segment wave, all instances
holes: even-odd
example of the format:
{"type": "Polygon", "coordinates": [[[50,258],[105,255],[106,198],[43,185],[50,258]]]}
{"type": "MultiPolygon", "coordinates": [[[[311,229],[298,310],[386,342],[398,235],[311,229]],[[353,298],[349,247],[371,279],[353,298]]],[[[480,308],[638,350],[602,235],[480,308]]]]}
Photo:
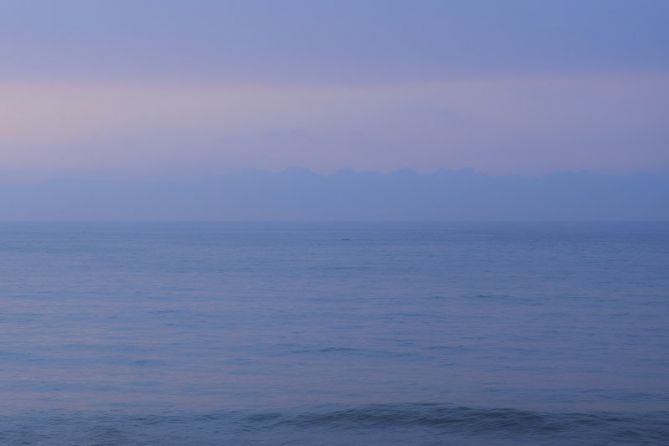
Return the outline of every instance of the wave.
{"type": "Polygon", "coordinates": [[[178,445],[185,444],[214,445],[250,442],[263,445],[286,444],[355,445],[415,444],[420,445],[449,443],[477,445],[498,444],[586,445],[599,444],[660,445],[669,444],[669,411],[640,414],[590,413],[548,413],[504,408],[486,409],[437,404],[386,404],[348,407],[325,407],[267,412],[225,411],[202,414],[125,415],[119,414],[73,414],[0,417],[0,443],[34,445],[79,444],[139,445],[144,444],[178,445]]]}
{"type": "Polygon", "coordinates": [[[546,413],[504,408],[488,409],[432,404],[402,404],[398,405],[376,405],[352,408],[314,410],[310,412],[294,414],[268,413],[248,416],[241,421],[251,426],[269,428],[273,427],[290,426],[302,429],[319,428],[340,430],[422,428],[428,428],[433,430],[471,434],[492,433],[515,435],[519,434],[548,435],[563,433],[597,433],[620,438],[629,437],[639,439],[645,438],[665,441],[669,445],[669,412],[657,412],[631,415],[608,413],[546,413]]]}

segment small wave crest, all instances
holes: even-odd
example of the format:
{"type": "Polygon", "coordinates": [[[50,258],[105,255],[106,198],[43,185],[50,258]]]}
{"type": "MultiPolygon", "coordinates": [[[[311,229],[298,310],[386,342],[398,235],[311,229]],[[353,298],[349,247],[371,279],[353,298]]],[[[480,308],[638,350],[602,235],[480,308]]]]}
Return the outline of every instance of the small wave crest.
{"type": "Polygon", "coordinates": [[[497,444],[587,445],[596,444],[660,445],[669,444],[669,412],[657,412],[642,414],[585,413],[549,413],[512,409],[487,409],[435,404],[388,404],[360,406],[325,407],[267,412],[225,411],[203,414],[174,414],[135,416],[116,414],[95,415],[72,414],[47,417],[39,416],[6,417],[0,420],[0,443],[34,445],[79,444],[120,445],[158,444],[167,445],[193,444],[204,445],[238,444],[251,441],[263,445],[279,444],[362,445],[370,446],[394,443],[423,445],[454,441],[458,444],[480,445],[497,444]]]}
{"type": "Polygon", "coordinates": [[[427,428],[444,431],[470,434],[493,433],[515,435],[520,434],[547,435],[563,433],[597,433],[625,437],[650,437],[669,441],[669,413],[662,412],[640,415],[622,415],[607,413],[545,413],[504,408],[494,409],[485,409],[434,404],[403,404],[399,405],[377,405],[329,410],[324,409],[301,413],[278,413],[250,416],[245,419],[246,423],[262,425],[266,427],[291,426],[305,429],[320,428],[348,430],[348,429],[427,428]]]}

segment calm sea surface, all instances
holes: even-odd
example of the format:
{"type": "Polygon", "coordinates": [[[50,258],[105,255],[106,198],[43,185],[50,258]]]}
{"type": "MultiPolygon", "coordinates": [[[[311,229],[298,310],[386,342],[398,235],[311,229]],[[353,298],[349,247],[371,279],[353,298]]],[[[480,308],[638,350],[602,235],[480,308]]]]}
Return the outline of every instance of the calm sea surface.
{"type": "Polygon", "coordinates": [[[497,223],[188,223],[90,224],[0,223],[0,445],[367,445],[669,444],[669,223],[497,223]]]}

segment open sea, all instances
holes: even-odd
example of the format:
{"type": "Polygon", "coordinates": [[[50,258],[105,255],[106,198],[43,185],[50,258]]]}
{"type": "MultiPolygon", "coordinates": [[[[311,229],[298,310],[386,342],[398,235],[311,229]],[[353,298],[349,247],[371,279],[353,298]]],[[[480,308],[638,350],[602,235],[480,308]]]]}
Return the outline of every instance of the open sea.
{"type": "Polygon", "coordinates": [[[0,225],[0,445],[320,445],[669,445],[669,223],[4,223],[0,225]]]}

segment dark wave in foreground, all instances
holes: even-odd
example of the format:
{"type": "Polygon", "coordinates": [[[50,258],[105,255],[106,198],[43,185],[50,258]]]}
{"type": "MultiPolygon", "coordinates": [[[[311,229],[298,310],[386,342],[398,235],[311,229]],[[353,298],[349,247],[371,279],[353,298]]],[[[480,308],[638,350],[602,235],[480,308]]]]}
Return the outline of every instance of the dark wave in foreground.
{"type": "Polygon", "coordinates": [[[273,444],[364,445],[408,444],[421,445],[462,444],[471,445],[505,444],[578,445],[621,444],[638,445],[669,445],[669,411],[641,414],[587,413],[546,413],[509,409],[481,409],[433,404],[403,404],[354,407],[327,407],[298,411],[256,412],[219,412],[195,415],[179,414],[142,416],[110,413],[102,414],[42,414],[0,417],[0,444],[43,445],[182,445],[273,444]]]}

